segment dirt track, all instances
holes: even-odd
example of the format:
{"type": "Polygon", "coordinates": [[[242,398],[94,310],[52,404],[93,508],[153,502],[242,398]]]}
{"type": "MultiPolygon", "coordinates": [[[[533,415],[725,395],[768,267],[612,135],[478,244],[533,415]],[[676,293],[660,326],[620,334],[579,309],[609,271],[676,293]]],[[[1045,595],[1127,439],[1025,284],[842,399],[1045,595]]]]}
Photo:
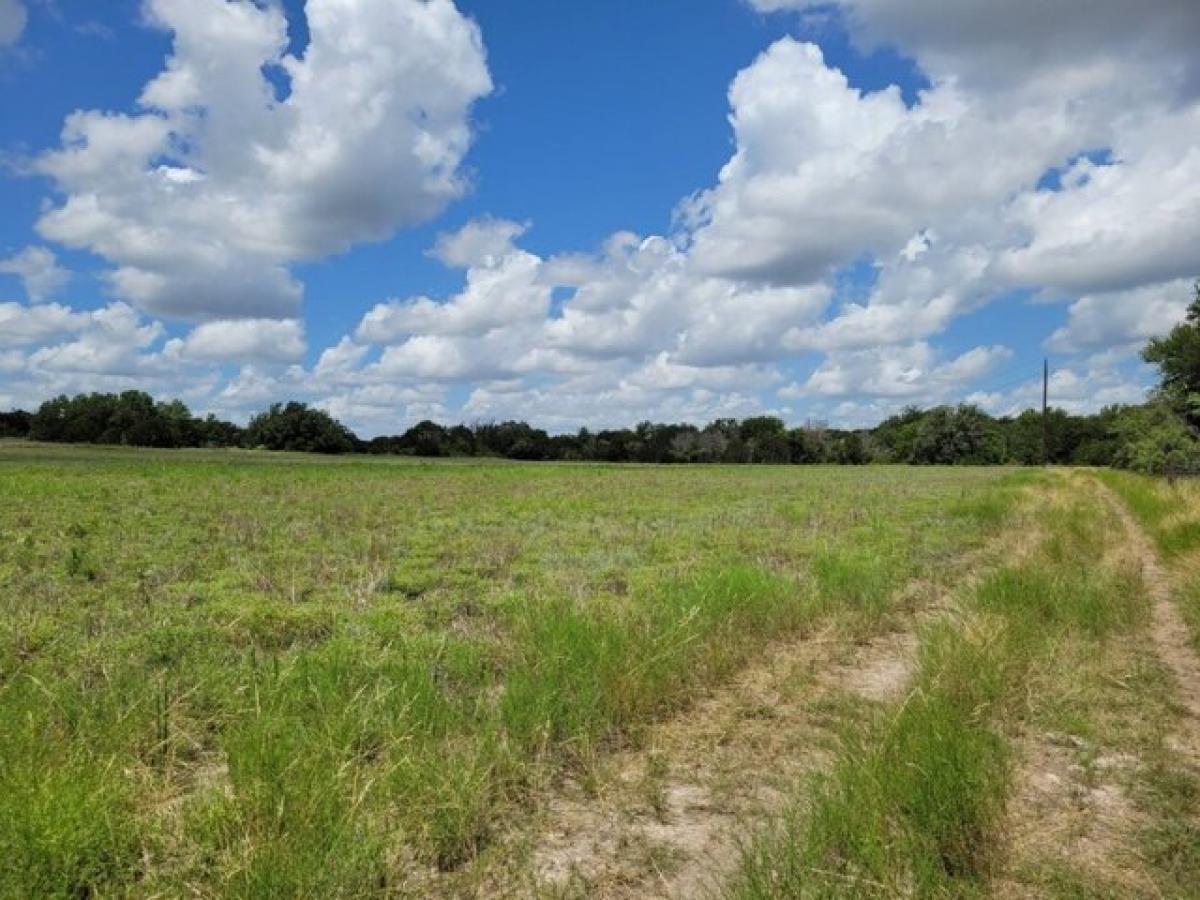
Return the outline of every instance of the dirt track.
{"type": "Polygon", "coordinates": [[[1152,613],[1151,634],[1157,653],[1173,677],[1182,714],[1176,749],[1194,764],[1200,764],[1200,659],[1189,644],[1189,629],[1171,599],[1171,582],[1147,534],[1122,502],[1106,487],[1098,485],[1121,518],[1132,550],[1140,562],[1152,613]]]}

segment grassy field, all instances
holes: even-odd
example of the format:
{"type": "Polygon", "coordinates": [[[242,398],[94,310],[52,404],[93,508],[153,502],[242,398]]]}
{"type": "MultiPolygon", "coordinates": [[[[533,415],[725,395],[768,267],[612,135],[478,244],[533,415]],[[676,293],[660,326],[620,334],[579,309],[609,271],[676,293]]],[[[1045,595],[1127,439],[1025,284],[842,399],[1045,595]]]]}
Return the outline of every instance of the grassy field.
{"type": "Polygon", "coordinates": [[[1008,884],[1087,891],[1091,874],[1005,846],[1030,736],[1053,732],[1139,760],[1122,782],[1135,799],[1129,834],[1149,847],[1131,885],[1169,893],[1185,882],[1193,834],[1192,773],[1164,747],[1175,712],[1146,638],[1138,570],[1122,556],[1096,478],[987,469],[676,467],[332,460],[238,452],[158,452],[0,445],[0,896],[376,896],[484,892],[484,873],[528,864],[505,854],[513,832],[532,822],[565,780],[599,784],[614,753],[639,753],[659,728],[785,643],[831,634],[848,648],[906,628],[921,635],[913,689],[901,703],[844,704],[835,721],[840,749],[819,790],[800,782],[785,816],[764,826],[723,889],[735,896],[951,894],[1008,884]],[[1015,534],[1005,560],[974,578],[947,614],[918,620],[907,584],[936,582],[1015,534]]]}

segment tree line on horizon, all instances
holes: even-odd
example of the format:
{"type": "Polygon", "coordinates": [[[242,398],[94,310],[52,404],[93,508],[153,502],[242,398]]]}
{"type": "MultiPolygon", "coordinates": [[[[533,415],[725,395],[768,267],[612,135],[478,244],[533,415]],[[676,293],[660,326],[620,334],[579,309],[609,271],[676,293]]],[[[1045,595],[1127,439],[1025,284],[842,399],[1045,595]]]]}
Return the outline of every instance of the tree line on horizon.
{"type": "Polygon", "coordinates": [[[509,459],[659,463],[828,464],[908,463],[913,464],[1073,464],[1122,467],[1159,474],[1200,474],[1200,282],[1186,318],[1165,337],[1149,341],[1142,356],[1158,368],[1161,382],[1144,405],[1110,406],[1092,415],[1074,415],[1057,408],[1043,414],[1031,409],[1012,417],[994,417],[974,405],[908,408],[871,428],[845,430],[814,422],[790,429],[779,417],[720,418],[705,426],[644,422],[634,427],[552,435],[521,420],[445,426],[426,419],[400,434],[363,440],[326,412],[299,402],[277,403],[251,418],[245,428],[212,416],[196,417],[182,401],[157,402],[146,392],[96,393],[54,397],[32,412],[17,410],[0,414],[0,436],[54,442],[160,447],[228,447],[335,454],[354,453],[424,457],[500,457],[509,459]]]}
{"type": "MultiPolygon", "coordinates": [[[[871,428],[846,430],[815,422],[789,428],[779,417],[723,418],[704,426],[644,422],[633,428],[589,430],[554,435],[519,420],[448,426],[425,420],[399,434],[363,440],[327,413],[299,402],[277,403],[252,418],[246,428],[214,417],[194,417],[182,401],[156,402],[145,392],[127,391],[120,394],[95,393],[49,399],[35,411],[0,412],[0,436],[42,441],[166,448],[225,447],[334,454],[357,453],[435,458],[458,457],[498,457],[507,459],[656,463],[833,464],[905,463],[918,464],[1040,464],[1043,460],[1043,416],[1032,409],[1013,417],[994,417],[973,405],[909,408],[871,428]]],[[[1053,408],[1046,418],[1046,460],[1053,464],[1113,465],[1143,470],[1189,472],[1196,468],[1196,440],[1188,426],[1159,399],[1137,406],[1112,406],[1092,415],[1075,415],[1053,408]]]]}

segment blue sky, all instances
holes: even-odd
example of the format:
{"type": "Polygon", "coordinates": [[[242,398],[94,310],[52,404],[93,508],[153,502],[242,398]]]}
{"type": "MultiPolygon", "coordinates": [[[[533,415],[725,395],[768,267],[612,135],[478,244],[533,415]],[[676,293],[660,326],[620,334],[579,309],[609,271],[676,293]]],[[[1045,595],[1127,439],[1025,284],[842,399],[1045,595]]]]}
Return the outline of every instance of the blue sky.
{"type": "Polygon", "coordinates": [[[1136,347],[1180,318],[1196,268],[1198,103],[1186,36],[1200,30],[1192,3],[1158,0],[1153,30],[1114,0],[1070,0],[1049,14],[1030,0],[1028,33],[981,10],[946,13],[938,3],[859,0],[817,6],[792,0],[614,2],[355,0],[333,16],[316,0],[254,5],[245,0],[0,0],[0,405],[33,405],[55,392],[137,386],[239,419],[273,399],[300,397],[328,408],[365,433],[397,430],[426,415],[446,421],[517,416],[556,428],[760,412],[860,425],[907,404],[970,401],[1007,413],[1035,400],[1041,357],[1053,359],[1059,403],[1075,410],[1139,399],[1149,378],[1136,347]],[[62,128],[74,110],[90,111],[65,142],[62,128]],[[1093,63],[1118,58],[1102,78],[1093,63]]]}

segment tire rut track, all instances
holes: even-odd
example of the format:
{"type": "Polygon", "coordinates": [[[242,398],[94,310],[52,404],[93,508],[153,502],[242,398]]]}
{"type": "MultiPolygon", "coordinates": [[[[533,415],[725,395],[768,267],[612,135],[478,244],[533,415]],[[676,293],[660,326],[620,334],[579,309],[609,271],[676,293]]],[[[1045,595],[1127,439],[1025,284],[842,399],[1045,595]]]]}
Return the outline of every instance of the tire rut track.
{"type": "Polygon", "coordinates": [[[550,808],[556,831],[533,855],[535,878],[540,887],[582,889],[590,897],[696,897],[715,887],[736,864],[743,841],[758,825],[781,813],[798,781],[829,765],[837,742],[835,714],[822,715],[820,705],[846,693],[870,703],[875,697],[901,695],[913,669],[915,640],[905,632],[882,636],[857,647],[847,662],[833,636],[799,642],[775,653],[768,667],[750,672],[733,687],[699,703],[691,711],[657,730],[650,747],[651,761],[657,751],[671,762],[655,796],[643,797],[647,765],[645,750],[620,760],[614,790],[598,804],[583,795],[558,798],[550,808]]]}
{"type": "MultiPolygon", "coordinates": [[[[1067,871],[1112,891],[1113,896],[1161,897],[1154,872],[1137,848],[1137,835],[1151,823],[1138,800],[1139,783],[1150,764],[1142,751],[1126,752],[1070,734],[1042,732],[1023,726],[1014,737],[1020,760],[1007,813],[1005,864],[989,888],[990,895],[1001,899],[1061,896],[1056,887],[1038,881],[1038,872],[1067,871]]],[[[1093,489],[1120,525],[1116,564],[1139,568],[1151,618],[1145,631],[1120,637],[1131,656],[1143,653],[1158,660],[1170,674],[1179,714],[1174,717],[1175,730],[1165,735],[1166,744],[1183,762],[1197,763],[1200,663],[1188,644],[1187,628],[1171,600],[1171,582],[1147,535],[1118,496],[1095,477],[1072,473],[1068,483],[1093,489]]]]}
{"type": "Polygon", "coordinates": [[[1141,568],[1147,596],[1151,606],[1151,636],[1157,655],[1172,675],[1181,712],[1177,750],[1194,765],[1200,765],[1200,659],[1190,645],[1190,630],[1171,598],[1172,582],[1144,528],[1136,521],[1124,502],[1105,485],[1095,482],[1121,521],[1131,548],[1141,568]]]}
{"type": "Polygon", "coordinates": [[[764,648],[763,658],[675,717],[651,726],[638,749],[619,752],[606,761],[609,776],[598,790],[569,779],[542,798],[539,816],[499,842],[491,864],[451,892],[456,896],[488,897],[693,898],[712,894],[735,869],[746,842],[797,800],[796,787],[833,764],[847,717],[870,708],[900,703],[916,671],[920,627],[956,610],[956,596],[971,589],[996,560],[1024,556],[1030,546],[1028,535],[1003,534],[955,561],[939,582],[915,578],[896,593],[894,607],[900,611],[898,627],[855,644],[832,626],[764,648]]]}

